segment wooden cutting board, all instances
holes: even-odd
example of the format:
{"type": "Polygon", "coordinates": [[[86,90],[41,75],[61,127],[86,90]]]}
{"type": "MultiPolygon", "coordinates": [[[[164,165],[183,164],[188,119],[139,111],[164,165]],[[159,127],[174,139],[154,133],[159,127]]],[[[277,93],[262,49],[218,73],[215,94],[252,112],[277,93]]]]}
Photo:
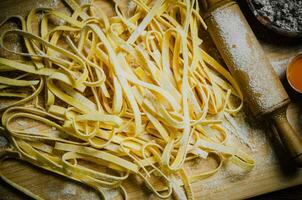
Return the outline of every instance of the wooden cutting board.
{"type": "MultiPolygon", "coordinates": [[[[196,199],[242,199],[300,184],[302,183],[302,170],[297,170],[290,165],[286,157],[278,140],[274,139],[273,134],[269,127],[262,122],[254,122],[247,111],[239,114],[236,118],[236,122],[240,128],[240,133],[248,142],[250,147],[244,144],[238,142],[237,138],[231,134],[230,138],[234,143],[238,143],[240,147],[252,155],[256,162],[255,168],[249,173],[244,173],[228,163],[226,163],[218,173],[211,177],[195,183],[194,182],[193,187],[196,199]]],[[[0,169],[5,176],[10,180],[24,187],[43,198],[57,200],[70,199],[81,200],[99,199],[95,191],[87,186],[71,181],[65,178],[30,165],[21,161],[11,159],[6,161],[0,169]]],[[[284,70],[290,58],[299,52],[302,52],[302,42],[294,40],[285,41],[260,28],[259,24],[251,21],[252,26],[261,40],[264,49],[272,64],[280,77],[284,76],[284,70]]],[[[19,14],[25,16],[31,8],[44,6],[62,9],[63,7],[59,0],[0,0],[0,20],[2,20],[7,16],[15,14],[19,14]]],[[[129,195],[130,199],[156,199],[135,176],[131,176],[124,185],[129,195]]],[[[302,104],[295,103],[290,105],[287,113],[290,122],[297,131],[302,133],[302,104]]],[[[26,198],[17,194],[3,182],[0,182],[0,199],[11,200],[26,198]]],[[[207,34],[203,32],[204,45],[212,55],[222,62],[217,51],[214,47],[212,42],[207,34]]],[[[190,165],[190,173],[205,170],[214,164],[205,160],[200,162],[190,165]]],[[[108,15],[113,15],[112,5],[110,1],[102,0],[97,2],[108,15]]],[[[119,194],[115,191],[110,191],[107,196],[115,200],[119,194]]],[[[299,96],[294,95],[292,96],[299,99],[299,96]]],[[[125,0],[125,6],[127,6],[127,0],[125,0]]],[[[243,10],[247,9],[243,5],[243,10]]]]}

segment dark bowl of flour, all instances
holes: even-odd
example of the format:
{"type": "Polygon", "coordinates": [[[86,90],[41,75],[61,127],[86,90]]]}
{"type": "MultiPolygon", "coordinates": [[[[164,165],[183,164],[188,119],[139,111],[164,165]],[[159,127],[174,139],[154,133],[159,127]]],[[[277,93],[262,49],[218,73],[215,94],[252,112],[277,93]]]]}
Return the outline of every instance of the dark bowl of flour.
{"type": "Polygon", "coordinates": [[[302,37],[302,0],[246,0],[249,6],[255,16],[263,25],[276,32],[283,35],[290,37],[302,37]]]}

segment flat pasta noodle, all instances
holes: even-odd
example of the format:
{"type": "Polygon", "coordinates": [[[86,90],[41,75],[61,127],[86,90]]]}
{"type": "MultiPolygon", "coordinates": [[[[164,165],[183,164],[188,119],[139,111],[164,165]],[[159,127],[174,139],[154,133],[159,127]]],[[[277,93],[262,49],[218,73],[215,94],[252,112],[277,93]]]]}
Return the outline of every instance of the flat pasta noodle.
{"type": "MultiPolygon", "coordinates": [[[[142,178],[148,188],[160,198],[166,198],[172,195],[179,199],[195,199],[191,184],[215,174],[227,159],[248,172],[254,167],[254,161],[249,155],[236,147],[226,144],[228,133],[224,128],[221,116],[234,116],[243,107],[243,96],[237,83],[226,69],[200,47],[202,40],[198,33],[198,26],[206,26],[199,14],[198,0],[178,0],[177,2],[165,0],[148,1],[134,0],[135,8],[130,10],[131,15],[125,13],[120,7],[120,1],[114,1],[116,16],[108,17],[94,2],[81,6],[74,0],[63,0],[72,9],[70,14],[47,8],[33,9],[25,20],[20,16],[11,16],[21,22],[21,28],[4,31],[0,37],[0,46],[6,51],[31,59],[22,61],[0,58],[0,98],[12,98],[13,102],[0,108],[2,115],[0,130],[11,141],[11,146],[2,155],[13,156],[31,163],[37,166],[90,186],[97,190],[102,198],[107,199],[105,188],[117,188],[125,200],[129,197],[122,184],[131,173],[142,178]],[[191,174],[185,169],[185,163],[193,159],[208,159],[210,155],[215,157],[218,165],[207,172],[191,174]],[[26,52],[17,52],[5,46],[5,38],[10,35],[16,35],[24,39],[26,52]],[[47,128],[37,132],[32,132],[15,124],[19,120],[30,120],[47,128]],[[151,178],[161,178],[162,186],[155,185],[151,178]],[[31,88],[31,95],[14,89],[31,88]],[[90,168],[82,162],[91,162],[99,168],[90,168]],[[40,24],[38,32],[34,31],[33,23],[40,24]],[[49,23],[55,19],[60,22],[60,25],[49,23]],[[18,72],[16,76],[9,73],[18,72]]],[[[0,172],[1,177],[10,184],[35,199],[43,199],[28,190],[10,181],[0,172]]],[[[7,18],[0,26],[4,25],[10,18],[7,18]]],[[[2,156],[1,163],[6,158],[2,156]]]]}

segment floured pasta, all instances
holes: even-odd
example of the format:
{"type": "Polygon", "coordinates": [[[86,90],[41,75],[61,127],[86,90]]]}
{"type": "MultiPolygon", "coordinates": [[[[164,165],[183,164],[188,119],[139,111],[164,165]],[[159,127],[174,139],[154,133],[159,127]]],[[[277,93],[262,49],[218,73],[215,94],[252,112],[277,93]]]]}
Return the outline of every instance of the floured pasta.
{"type": "MultiPolygon", "coordinates": [[[[9,139],[12,145],[7,152],[33,164],[93,187],[106,199],[105,188],[118,188],[126,200],[127,192],[122,186],[123,181],[132,173],[143,179],[148,188],[154,192],[158,197],[165,198],[172,194],[178,198],[195,199],[190,185],[217,172],[226,158],[247,171],[253,167],[254,161],[245,153],[235,147],[226,145],[227,133],[222,125],[224,114],[235,115],[242,107],[243,97],[238,85],[229,73],[200,47],[202,40],[197,33],[200,26],[206,27],[199,13],[198,1],[192,0],[159,0],[155,1],[135,0],[131,2],[134,6],[128,15],[120,9],[119,1],[114,1],[116,16],[109,17],[93,3],[80,6],[73,0],[64,0],[72,11],[71,14],[47,8],[33,9],[25,20],[20,16],[11,16],[21,22],[21,29],[5,30],[0,37],[0,45],[7,51],[31,59],[22,61],[0,58],[0,97],[16,99],[0,109],[3,113],[1,130],[9,139]],[[185,161],[193,159],[206,159],[209,154],[216,155],[218,162],[217,168],[201,174],[188,175],[184,167],[185,161]],[[45,131],[30,132],[25,129],[18,129],[12,125],[19,118],[32,120],[53,128],[58,132],[45,131]],[[17,35],[23,38],[26,48],[26,52],[16,52],[6,47],[4,41],[9,35],[17,35]],[[149,180],[154,176],[159,177],[164,186],[158,188],[149,180]],[[92,162],[104,171],[88,168],[83,162],[92,162]],[[49,22],[54,18],[59,19],[63,23],[57,26],[49,22]],[[39,24],[39,32],[34,32],[32,26],[34,22],[39,24]],[[32,93],[20,92],[16,88],[29,88],[32,93]],[[17,73],[14,77],[8,75],[12,72],[17,73]]],[[[17,185],[13,185],[34,198],[41,198],[17,185]]]]}

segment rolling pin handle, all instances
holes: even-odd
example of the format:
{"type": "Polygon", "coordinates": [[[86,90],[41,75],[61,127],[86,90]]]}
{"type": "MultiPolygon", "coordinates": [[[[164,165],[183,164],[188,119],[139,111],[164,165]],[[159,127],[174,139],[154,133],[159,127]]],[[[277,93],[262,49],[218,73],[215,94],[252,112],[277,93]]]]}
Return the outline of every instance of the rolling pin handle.
{"type": "Polygon", "coordinates": [[[302,141],[298,134],[296,132],[289,123],[286,116],[286,110],[287,109],[283,108],[273,113],[272,114],[272,118],[274,122],[274,125],[283,144],[290,154],[291,158],[294,162],[297,167],[302,167],[302,141]]]}

